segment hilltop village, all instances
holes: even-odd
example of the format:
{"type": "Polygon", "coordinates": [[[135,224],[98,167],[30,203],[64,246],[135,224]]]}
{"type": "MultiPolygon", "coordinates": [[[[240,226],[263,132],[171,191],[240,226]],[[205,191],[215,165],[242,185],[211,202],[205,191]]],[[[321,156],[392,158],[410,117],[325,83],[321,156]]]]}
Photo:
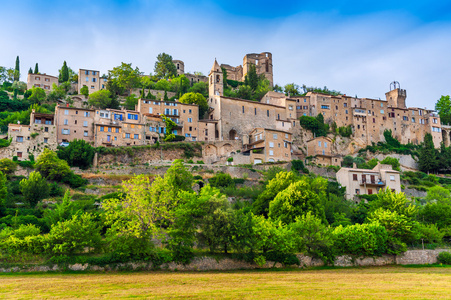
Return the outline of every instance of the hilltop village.
{"type": "MultiPolygon", "coordinates": [[[[8,147],[0,148],[0,158],[16,157],[19,161],[39,156],[46,148],[55,151],[58,146],[67,146],[73,140],[83,140],[95,147],[107,147],[152,145],[166,141],[165,137],[172,135],[171,143],[184,142],[202,142],[202,161],[208,164],[238,165],[286,162],[301,160],[315,163],[321,166],[341,166],[344,156],[355,155],[361,149],[385,141],[384,132],[390,130],[393,137],[402,144],[420,145],[426,133],[430,134],[436,149],[442,142],[449,147],[449,127],[441,125],[439,114],[424,108],[409,108],[406,104],[407,94],[396,81],[391,84],[385,100],[353,97],[338,93],[325,93],[309,91],[301,95],[282,92],[274,87],[272,54],[268,52],[257,54],[245,54],[243,64],[236,67],[214,61],[208,75],[185,73],[185,63],[180,60],[171,60],[178,78],[188,81],[190,86],[201,83],[208,87],[208,97],[204,97],[207,105],[200,106],[194,102],[180,102],[175,92],[154,89],[130,90],[140,95],[133,107],[122,105],[115,108],[96,108],[88,102],[89,96],[107,90],[108,78],[97,70],[78,69],[78,81],[70,84],[71,97],[59,101],[52,114],[31,111],[29,125],[17,123],[9,124],[7,137],[11,141],[8,147]],[[251,75],[268,86],[262,97],[250,100],[237,97],[238,92],[230,96],[234,83],[236,89],[240,82],[250,81],[251,75]],[[314,129],[308,127],[309,118],[321,119],[320,123],[333,130],[317,135],[314,129]]],[[[353,198],[357,194],[375,193],[382,187],[390,186],[393,190],[400,191],[399,172],[391,171],[397,176],[387,181],[378,166],[372,174],[363,175],[363,181],[375,183],[376,179],[384,184],[361,188],[362,179],[348,180],[349,174],[341,175],[340,183],[348,187],[348,198],[353,198]],[[352,181],[361,182],[356,186],[351,186],[352,181]]],[[[30,69],[27,79],[27,89],[43,89],[47,94],[57,87],[60,81],[58,77],[34,72],[30,69]]]]}

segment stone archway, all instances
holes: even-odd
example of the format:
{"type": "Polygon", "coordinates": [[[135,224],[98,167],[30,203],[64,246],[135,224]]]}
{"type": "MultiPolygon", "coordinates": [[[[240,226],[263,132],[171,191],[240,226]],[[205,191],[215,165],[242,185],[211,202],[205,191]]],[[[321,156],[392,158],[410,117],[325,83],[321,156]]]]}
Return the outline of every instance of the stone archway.
{"type": "Polygon", "coordinates": [[[237,136],[237,134],[236,130],[232,129],[229,131],[229,140],[235,140],[237,136]]]}

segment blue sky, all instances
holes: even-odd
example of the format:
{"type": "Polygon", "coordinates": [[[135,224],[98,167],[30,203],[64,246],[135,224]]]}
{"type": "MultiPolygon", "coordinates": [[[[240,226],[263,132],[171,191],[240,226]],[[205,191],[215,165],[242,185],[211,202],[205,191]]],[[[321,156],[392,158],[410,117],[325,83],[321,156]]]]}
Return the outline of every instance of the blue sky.
{"type": "Polygon", "coordinates": [[[183,1],[170,0],[164,1],[133,0],[125,1],[102,0],[94,1],[16,0],[3,3],[0,21],[0,66],[13,67],[16,55],[20,56],[23,81],[29,67],[38,62],[41,72],[56,75],[64,60],[75,70],[79,68],[97,69],[103,73],[122,62],[132,63],[146,73],[152,73],[157,53],[165,52],[185,62],[185,71],[201,71],[206,75],[216,57],[221,64],[240,65],[245,53],[273,52],[274,81],[280,85],[293,82],[310,86],[326,86],[354,96],[383,99],[391,81],[396,80],[407,90],[409,106],[433,108],[436,101],[441,95],[451,94],[451,1],[243,1],[233,0],[209,1],[205,0],[183,1]]]}

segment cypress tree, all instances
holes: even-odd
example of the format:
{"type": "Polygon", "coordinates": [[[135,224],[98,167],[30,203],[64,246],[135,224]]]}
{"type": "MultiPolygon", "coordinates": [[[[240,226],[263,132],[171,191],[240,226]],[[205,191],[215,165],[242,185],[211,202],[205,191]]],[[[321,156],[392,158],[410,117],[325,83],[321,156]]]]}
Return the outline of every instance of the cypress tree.
{"type": "Polygon", "coordinates": [[[20,65],[19,56],[16,57],[15,70],[14,77],[14,81],[19,81],[20,77],[20,65]]]}
{"type": "Polygon", "coordinates": [[[39,74],[39,72],[38,63],[35,64],[34,74],[39,74]]]}
{"type": "Polygon", "coordinates": [[[28,74],[33,74],[33,71],[31,67],[30,68],[28,72],[28,74]]]}
{"type": "Polygon", "coordinates": [[[419,151],[418,163],[420,171],[425,172],[436,172],[439,166],[438,158],[437,156],[437,152],[434,146],[432,135],[430,133],[426,133],[424,139],[421,149],[419,151]]]}
{"type": "Polygon", "coordinates": [[[69,71],[65,60],[63,64],[63,65],[60,71],[59,78],[59,82],[67,82],[69,79],[69,71]]]}

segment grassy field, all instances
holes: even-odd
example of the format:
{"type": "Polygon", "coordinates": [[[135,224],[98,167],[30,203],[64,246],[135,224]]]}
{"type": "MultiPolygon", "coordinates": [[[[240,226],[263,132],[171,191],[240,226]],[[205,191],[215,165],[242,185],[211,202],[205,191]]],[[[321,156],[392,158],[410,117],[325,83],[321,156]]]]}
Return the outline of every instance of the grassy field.
{"type": "Polygon", "coordinates": [[[0,299],[69,299],[73,298],[84,299],[114,299],[123,298],[170,299],[179,298],[212,299],[344,299],[451,299],[451,268],[432,268],[374,267],[376,268],[347,269],[276,271],[246,271],[195,273],[170,273],[166,272],[138,273],[32,274],[20,274],[0,275],[0,299]]]}

